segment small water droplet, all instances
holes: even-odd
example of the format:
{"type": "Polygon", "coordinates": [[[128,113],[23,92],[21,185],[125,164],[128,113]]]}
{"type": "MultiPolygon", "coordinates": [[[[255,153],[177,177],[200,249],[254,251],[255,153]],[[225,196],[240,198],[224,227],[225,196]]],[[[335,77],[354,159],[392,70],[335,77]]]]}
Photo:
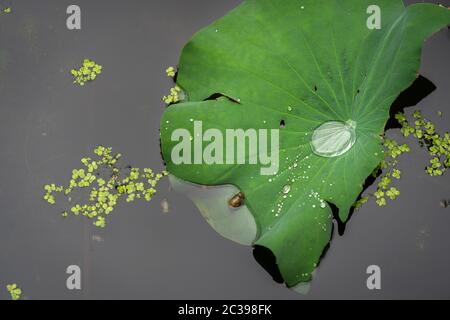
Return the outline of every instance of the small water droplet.
{"type": "Polygon", "coordinates": [[[290,113],[293,109],[291,106],[288,106],[288,110],[290,113]]]}
{"type": "Polygon", "coordinates": [[[283,188],[282,192],[285,194],[288,194],[291,190],[291,186],[289,185],[285,185],[283,188]]]}

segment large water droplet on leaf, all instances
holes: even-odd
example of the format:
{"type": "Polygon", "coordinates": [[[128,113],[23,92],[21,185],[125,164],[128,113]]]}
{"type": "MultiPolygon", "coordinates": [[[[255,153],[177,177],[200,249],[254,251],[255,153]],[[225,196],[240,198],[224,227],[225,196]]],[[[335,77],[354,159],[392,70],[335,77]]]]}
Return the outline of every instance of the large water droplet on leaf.
{"type": "Polygon", "coordinates": [[[350,120],[345,123],[337,121],[330,121],[323,124],[316,129],[313,133],[311,143],[312,151],[317,155],[324,157],[336,157],[341,155],[350,150],[356,141],[356,122],[350,120]]]}

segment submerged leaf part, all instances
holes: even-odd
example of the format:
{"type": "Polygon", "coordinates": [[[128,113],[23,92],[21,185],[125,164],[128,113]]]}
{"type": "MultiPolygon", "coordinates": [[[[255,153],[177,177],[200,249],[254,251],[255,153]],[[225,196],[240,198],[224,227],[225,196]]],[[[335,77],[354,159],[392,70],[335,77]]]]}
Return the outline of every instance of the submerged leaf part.
{"type": "Polygon", "coordinates": [[[244,245],[251,245],[257,236],[257,226],[254,218],[247,207],[243,203],[237,207],[230,207],[229,202],[230,197],[234,198],[241,193],[236,187],[229,185],[210,187],[198,185],[181,180],[170,174],[169,179],[171,185],[175,191],[186,196],[192,200],[199,210],[202,215],[211,227],[218,233],[224,237],[237,243],[244,245]]]}

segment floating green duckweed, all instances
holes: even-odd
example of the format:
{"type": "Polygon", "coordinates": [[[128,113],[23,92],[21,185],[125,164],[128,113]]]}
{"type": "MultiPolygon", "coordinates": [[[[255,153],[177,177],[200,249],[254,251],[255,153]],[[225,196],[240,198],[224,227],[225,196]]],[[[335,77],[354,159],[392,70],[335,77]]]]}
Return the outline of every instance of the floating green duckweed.
{"type": "Polygon", "coordinates": [[[176,74],[176,71],[174,67],[171,66],[167,68],[166,71],[167,76],[171,78],[174,78],[176,74]]]}
{"type": "Polygon", "coordinates": [[[71,69],[71,73],[74,77],[75,78],[74,83],[80,85],[80,86],[84,86],[87,82],[95,80],[99,74],[101,74],[102,70],[102,66],[89,59],[85,59],[82,66],[81,66],[79,70],[71,69]]]}
{"type": "Polygon", "coordinates": [[[20,299],[22,294],[22,290],[16,286],[18,285],[16,284],[8,284],[6,287],[11,296],[11,299],[14,300],[18,300],[20,299]]]}
{"type": "MultiPolygon", "coordinates": [[[[409,123],[404,113],[397,113],[395,118],[401,126],[401,132],[406,137],[413,136],[419,141],[419,145],[427,148],[430,155],[429,165],[426,168],[426,172],[431,176],[442,176],[447,169],[450,168],[450,134],[447,130],[443,136],[437,133],[435,125],[431,122],[424,118],[421,112],[417,110],[413,113],[414,125],[409,123]]],[[[411,150],[407,144],[400,145],[396,142],[390,139],[385,139],[384,144],[386,155],[388,160],[383,160],[373,173],[375,178],[380,171],[386,172],[381,176],[376,192],[371,196],[374,196],[378,205],[383,206],[387,205],[386,197],[394,201],[400,195],[400,191],[394,187],[390,187],[393,178],[399,180],[401,177],[402,172],[397,168],[398,162],[396,158],[402,154],[411,150]]],[[[369,201],[367,196],[355,202],[354,206],[357,210],[365,203],[369,201]]],[[[442,112],[438,112],[438,116],[442,117],[442,112]]]]}
{"type": "MultiPolygon", "coordinates": [[[[183,100],[184,98],[184,93],[180,87],[176,85],[176,86],[170,89],[170,91],[169,95],[163,97],[162,100],[168,105],[174,104],[179,102],[183,100]]],[[[171,66],[166,69],[166,75],[171,78],[174,78],[176,75],[176,71],[175,67],[171,66]]]]}
{"type": "MultiPolygon", "coordinates": [[[[388,204],[387,199],[394,200],[400,196],[400,191],[395,187],[391,186],[393,179],[400,180],[402,172],[398,167],[398,162],[397,158],[402,154],[410,152],[410,147],[406,144],[399,144],[392,139],[384,138],[383,144],[385,151],[386,157],[379,165],[372,174],[374,178],[378,177],[380,172],[382,173],[378,182],[376,191],[370,195],[374,198],[377,205],[380,206],[385,206],[388,204]]],[[[364,196],[354,204],[354,208],[358,210],[361,206],[369,201],[369,196],[364,196]]]]}
{"type": "Polygon", "coordinates": [[[145,168],[142,170],[128,166],[124,167],[120,164],[121,154],[112,154],[112,148],[100,146],[94,150],[95,157],[91,158],[87,157],[82,159],[83,168],[73,170],[71,178],[67,186],[59,186],[55,184],[49,184],[44,186],[45,193],[44,198],[49,204],[56,205],[55,194],[62,194],[67,198],[68,202],[72,202],[72,195],[75,189],[88,190],[88,195],[89,201],[85,204],[73,204],[69,210],[62,210],[62,216],[67,218],[70,212],[76,216],[81,215],[94,220],[93,224],[98,227],[103,228],[106,226],[106,218],[114,209],[120,199],[125,198],[127,202],[131,202],[137,199],[142,199],[146,201],[150,201],[156,192],[156,184],[168,173],[164,172],[155,174],[151,168],[145,168]]]}
{"type": "Polygon", "coordinates": [[[12,13],[12,8],[11,7],[7,7],[3,9],[2,8],[2,12],[6,14],[8,14],[12,13]]]}
{"type": "Polygon", "coordinates": [[[414,125],[410,125],[403,113],[397,113],[396,118],[402,127],[401,130],[405,137],[412,135],[419,140],[419,144],[427,148],[431,158],[429,164],[426,168],[426,172],[431,176],[442,176],[446,169],[450,168],[450,134],[447,130],[443,136],[437,133],[435,125],[423,117],[420,111],[417,110],[413,113],[414,125]]]}
{"type": "Polygon", "coordinates": [[[398,162],[397,158],[401,155],[405,153],[409,153],[410,149],[409,145],[405,144],[399,144],[395,141],[391,139],[385,138],[383,144],[385,150],[386,158],[380,164],[378,168],[374,171],[373,175],[376,176],[381,169],[382,174],[377,186],[377,190],[373,195],[376,199],[377,205],[382,206],[388,205],[387,204],[386,196],[391,200],[395,200],[400,195],[400,191],[395,187],[391,187],[392,179],[400,180],[402,172],[398,167],[398,162]]]}
{"type": "Polygon", "coordinates": [[[179,102],[181,99],[182,101],[182,91],[180,87],[176,86],[170,89],[170,93],[168,96],[164,96],[163,99],[164,102],[169,105],[172,104],[179,102]]]}
{"type": "Polygon", "coordinates": [[[386,194],[391,200],[395,200],[400,194],[400,190],[399,192],[398,189],[394,187],[391,187],[387,192],[386,190],[386,194]]]}
{"type": "Polygon", "coordinates": [[[356,210],[360,209],[363,205],[369,201],[369,197],[367,196],[365,196],[355,202],[354,207],[356,210]]]}

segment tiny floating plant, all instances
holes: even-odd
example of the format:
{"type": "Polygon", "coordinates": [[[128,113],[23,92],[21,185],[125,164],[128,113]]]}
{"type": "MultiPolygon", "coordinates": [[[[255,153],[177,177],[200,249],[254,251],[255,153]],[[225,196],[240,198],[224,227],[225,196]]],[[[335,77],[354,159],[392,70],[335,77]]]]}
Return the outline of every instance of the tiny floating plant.
{"type": "MultiPolygon", "coordinates": [[[[405,137],[411,137],[415,138],[419,145],[427,149],[430,157],[429,164],[425,168],[426,173],[433,177],[438,177],[443,175],[450,167],[450,133],[447,131],[442,135],[437,132],[435,124],[424,118],[421,111],[417,110],[412,113],[413,125],[407,120],[406,115],[402,112],[396,113],[395,118],[401,126],[400,130],[405,137]]],[[[382,206],[387,205],[387,199],[394,200],[400,196],[400,192],[396,187],[390,186],[394,179],[399,181],[402,173],[398,166],[398,162],[397,158],[404,153],[410,152],[410,146],[405,143],[400,145],[395,141],[385,137],[383,143],[386,158],[381,161],[379,165],[372,174],[374,178],[378,176],[380,172],[382,173],[375,192],[368,196],[364,196],[355,203],[354,207],[358,209],[369,200],[369,196],[373,196],[376,200],[377,205],[382,206]]]]}
{"type": "Polygon", "coordinates": [[[14,283],[15,284],[9,284],[6,286],[7,290],[8,291],[10,295],[12,300],[18,300],[20,299],[22,294],[22,290],[14,283]]]}
{"type": "Polygon", "coordinates": [[[77,70],[72,68],[71,73],[74,78],[74,84],[78,84],[80,86],[84,86],[87,82],[94,81],[97,77],[97,76],[101,74],[103,67],[95,62],[89,59],[84,59],[82,66],[77,70]]]}
{"type": "Polygon", "coordinates": [[[148,168],[141,169],[120,165],[121,153],[113,154],[112,148],[100,146],[94,149],[94,158],[87,157],[80,160],[84,167],[72,170],[72,176],[67,186],[62,186],[54,184],[49,184],[44,186],[45,193],[44,198],[50,205],[56,205],[55,195],[59,194],[65,196],[68,202],[71,203],[75,189],[88,190],[88,199],[87,203],[81,204],[77,203],[71,204],[70,209],[65,209],[61,212],[63,217],[68,217],[69,212],[76,216],[81,215],[94,220],[93,224],[98,227],[103,228],[106,226],[106,218],[114,209],[120,199],[125,198],[125,202],[132,202],[138,199],[142,199],[146,201],[150,201],[156,192],[156,187],[159,182],[167,173],[154,173],[152,169],[148,168]]]}
{"type": "MultiPolygon", "coordinates": [[[[182,89],[177,85],[176,85],[170,89],[170,93],[166,96],[165,95],[162,99],[166,105],[170,105],[178,103],[184,100],[185,99],[185,95],[182,89]]],[[[177,70],[172,66],[171,66],[166,69],[166,75],[170,78],[171,78],[175,80],[176,73],[177,75],[177,70]]]]}
{"type": "Polygon", "coordinates": [[[442,176],[446,170],[450,168],[450,132],[446,131],[443,135],[439,134],[436,130],[436,126],[430,121],[424,118],[422,114],[418,109],[413,113],[414,125],[410,125],[403,113],[399,113],[395,116],[401,126],[401,131],[405,137],[412,135],[417,139],[421,147],[426,147],[430,156],[429,164],[426,168],[426,172],[431,176],[442,176]]]}

